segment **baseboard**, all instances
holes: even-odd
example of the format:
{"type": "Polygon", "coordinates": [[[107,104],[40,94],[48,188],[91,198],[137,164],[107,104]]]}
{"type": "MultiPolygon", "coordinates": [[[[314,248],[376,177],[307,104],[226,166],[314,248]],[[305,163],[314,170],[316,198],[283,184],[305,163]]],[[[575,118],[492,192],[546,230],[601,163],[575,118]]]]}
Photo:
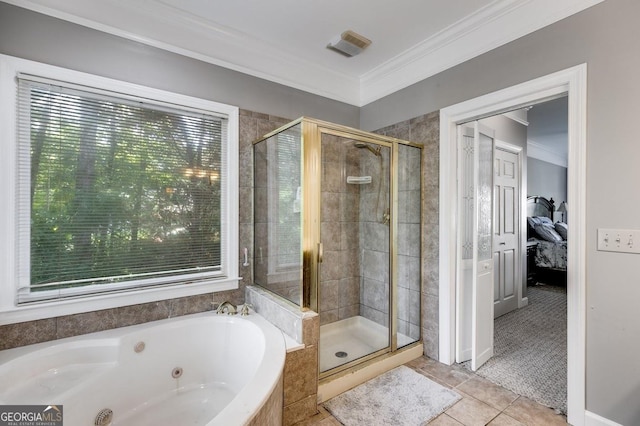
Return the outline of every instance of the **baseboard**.
{"type": "Polygon", "coordinates": [[[590,411],[585,411],[585,426],[622,426],[622,425],[593,413],[589,412],[590,411]]]}
{"type": "Polygon", "coordinates": [[[528,297],[524,297],[522,298],[521,299],[518,308],[520,308],[524,307],[528,305],[528,297]]]}

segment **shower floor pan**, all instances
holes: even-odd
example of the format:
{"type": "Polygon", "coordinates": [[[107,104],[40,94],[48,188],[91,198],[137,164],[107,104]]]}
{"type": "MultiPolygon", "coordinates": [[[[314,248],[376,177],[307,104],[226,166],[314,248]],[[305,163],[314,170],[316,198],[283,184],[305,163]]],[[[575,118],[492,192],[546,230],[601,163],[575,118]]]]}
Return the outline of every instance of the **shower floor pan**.
{"type": "MultiPolygon", "coordinates": [[[[360,315],[320,326],[320,331],[319,360],[321,373],[341,365],[345,364],[389,346],[389,329],[360,315]]],[[[398,347],[404,346],[415,341],[404,334],[397,333],[397,340],[398,347]]]]}

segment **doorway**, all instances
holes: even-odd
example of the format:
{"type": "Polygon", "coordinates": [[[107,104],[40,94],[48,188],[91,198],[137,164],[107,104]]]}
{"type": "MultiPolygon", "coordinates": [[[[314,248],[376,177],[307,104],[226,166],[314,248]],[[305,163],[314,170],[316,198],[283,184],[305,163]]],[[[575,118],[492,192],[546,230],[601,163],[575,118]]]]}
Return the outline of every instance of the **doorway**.
{"type": "Polygon", "coordinates": [[[567,350],[569,360],[567,380],[568,386],[568,422],[574,424],[584,424],[585,412],[585,275],[585,262],[586,242],[583,230],[585,226],[586,186],[585,178],[586,162],[586,64],[565,70],[443,109],[440,116],[440,215],[441,219],[440,238],[439,360],[449,365],[455,360],[456,294],[456,259],[458,196],[449,196],[457,192],[456,128],[458,124],[520,108],[564,95],[568,96],[569,112],[568,135],[569,164],[568,185],[568,198],[572,200],[574,215],[568,229],[572,236],[572,250],[568,252],[567,297],[568,308],[567,325],[567,350]]]}
{"type": "MultiPolygon", "coordinates": [[[[481,320],[491,322],[493,326],[490,345],[492,356],[484,359],[474,367],[470,361],[472,354],[456,359],[461,365],[492,382],[562,413],[567,412],[566,285],[566,264],[567,242],[558,235],[547,235],[543,230],[551,234],[561,217],[550,202],[548,210],[543,202],[566,199],[567,97],[562,97],[555,100],[542,102],[526,108],[477,120],[480,128],[480,150],[483,137],[493,146],[492,157],[480,163],[479,176],[493,176],[491,200],[472,200],[478,211],[492,207],[492,224],[493,243],[490,251],[493,255],[493,295],[486,295],[488,302],[493,301],[493,316],[481,320]],[[527,245],[527,262],[531,263],[531,270],[520,262],[520,246],[525,240],[527,245]],[[550,223],[538,232],[529,223],[534,219],[542,221],[542,217],[550,223]],[[520,230],[520,214],[527,218],[526,229],[520,230]],[[527,209],[521,209],[523,200],[527,200],[527,209]],[[522,165],[526,174],[521,176],[522,165]]],[[[470,328],[472,307],[457,310],[457,324],[464,323],[470,328]]],[[[461,209],[460,223],[466,228],[465,213],[474,209],[465,207],[461,209]]],[[[464,149],[460,158],[465,171],[469,149],[464,149]]],[[[461,205],[468,203],[468,194],[464,191],[459,197],[461,205]]],[[[468,261],[459,262],[459,270],[465,271],[468,261]]],[[[459,130],[467,128],[473,123],[459,124],[459,130]]],[[[465,238],[461,243],[466,247],[469,243],[465,238]]],[[[471,286],[468,281],[457,284],[471,286]]],[[[480,323],[479,328],[491,329],[480,323]]],[[[469,276],[461,272],[460,277],[469,276]]],[[[472,347],[469,341],[465,347],[472,347]]]]}

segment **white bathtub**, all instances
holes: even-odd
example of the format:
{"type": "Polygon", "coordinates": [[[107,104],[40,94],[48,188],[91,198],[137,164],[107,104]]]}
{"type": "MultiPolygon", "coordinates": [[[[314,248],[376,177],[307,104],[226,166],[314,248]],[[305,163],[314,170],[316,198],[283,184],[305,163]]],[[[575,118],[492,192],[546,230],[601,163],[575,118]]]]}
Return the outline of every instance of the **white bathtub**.
{"type": "Polygon", "coordinates": [[[286,350],[282,332],[254,312],[246,317],[201,313],[32,345],[0,352],[0,404],[34,404],[63,405],[64,425],[93,425],[97,414],[105,408],[113,411],[112,425],[239,425],[264,422],[258,418],[267,418],[279,424],[282,414],[282,377],[286,350]],[[267,404],[280,408],[280,412],[264,414],[267,404]],[[182,369],[181,377],[173,378],[179,372],[176,368],[182,369]]]}

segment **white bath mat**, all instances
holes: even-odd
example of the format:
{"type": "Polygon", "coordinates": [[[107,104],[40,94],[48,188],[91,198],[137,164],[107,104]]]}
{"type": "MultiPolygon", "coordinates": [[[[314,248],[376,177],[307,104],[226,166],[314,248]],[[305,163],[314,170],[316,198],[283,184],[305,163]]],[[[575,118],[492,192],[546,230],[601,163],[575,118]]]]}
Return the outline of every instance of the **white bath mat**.
{"type": "Polygon", "coordinates": [[[345,426],[403,425],[410,426],[416,426],[423,425],[437,416],[459,400],[461,396],[452,390],[448,389],[407,367],[400,366],[346,392],[324,403],[326,409],[345,426]]]}

